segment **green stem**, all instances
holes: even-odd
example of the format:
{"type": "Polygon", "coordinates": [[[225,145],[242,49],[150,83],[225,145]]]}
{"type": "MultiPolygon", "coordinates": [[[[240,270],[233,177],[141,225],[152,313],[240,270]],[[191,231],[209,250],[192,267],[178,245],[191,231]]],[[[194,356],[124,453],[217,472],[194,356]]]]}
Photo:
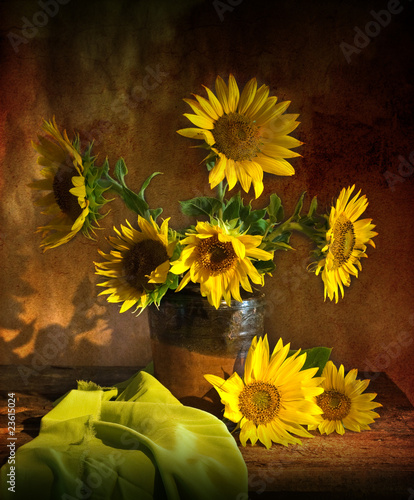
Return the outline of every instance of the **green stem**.
{"type": "Polygon", "coordinates": [[[313,241],[321,236],[321,232],[311,227],[303,225],[299,222],[293,222],[289,219],[278,226],[271,234],[271,238],[273,241],[276,237],[285,232],[290,232],[294,231],[303,233],[313,241]]]}
{"type": "Polygon", "coordinates": [[[223,212],[224,198],[227,187],[227,183],[226,183],[222,181],[218,184],[217,188],[218,198],[221,203],[221,207],[220,207],[218,215],[220,220],[222,220],[223,216],[223,212]]]}
{"type": "Polygon", "coordinates": [[[318,233],[318,231],[311,227],[302,225],[298,222],[290,222],[288,225],[288,231],[295,231],[300,232],[304,234],[313,240],[314,238],[318,233]]]}
{"type": "Polygon", "coordinates": [[[272,225],[268,220],[267,225],[267,227],[263,236],[262,239],[265,239],[272,225]]]}
{"type": "Polygon", "coordinates": [[[110,190],[114,191],[117,194],[123,199],[124,190],[123,186],[119,183],[117,181],[113,180],[110,187],[110,190]]]}
{"type": "Polygon", "coordinates": [[[120,197],[128,208],[137,214],[143,217],[149,221],[150,219],[150,213],[148,209],[148,206],[144,200],[140,200],[137,194],[121,184],[107,174],[106,179],[102,179],[100,182],[103,187],[105,187],[114,192],[120,197]]]}

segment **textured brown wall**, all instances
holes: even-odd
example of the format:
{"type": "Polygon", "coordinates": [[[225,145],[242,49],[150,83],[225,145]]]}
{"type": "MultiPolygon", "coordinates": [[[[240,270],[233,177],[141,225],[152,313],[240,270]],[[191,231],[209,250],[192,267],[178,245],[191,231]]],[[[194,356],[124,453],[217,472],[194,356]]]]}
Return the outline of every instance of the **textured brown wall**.
{"type": "MultiPolygon", "coordinates": [[[[366,2],[252,1],[101,1],[79,2],[72,0],[59,7],[36,32],[21,32],[26,18],[43,24],[38,2],[2,2],[1,139],[2,190],[1,251],[2,272],[0,325],[1,363],[29,365],[33,377],[46,365],[143,365],[151,359],[146,312],[137,319],[129,313],[120,315],[116,307],[97,297],[93,261],[97,259],[97,244],[80,237],[60,248],[42,254],[34,229],[46,220],[33,205],[35,197],[26,184],[39,177],[36,156],[29,143],[40,130],[41,120],[55,115],[60,126],[97,138],[96,149],[102,160],[107,154],[112,165],[122,155],[130,169],[129,184],[136,189],[154,169],[165,173],[152,181],[147,197],[152,206],[162,206],[176,228],[189,221],[178,210],[178,200],[209,193],[204,169],[198,166],[203,153],[189,147],[192,142],[175,134],[176,129],[188,126],[182,113],[189,111],[181,99],[203,91],[201,85],[212,86],[216,75],[234,74],[241,85],[254,76],[270,86],[273,95],[293,101],[288,111],[300,113],[302,123],[294,135],[306,143],[301,149],[302,158],[293,160],[297,174],[291,178],[265,177],[265,191],[256,206],[264,205],[270,193],[277,191],[289,214],[301,191],[308,191],[308,201],[317,194],[321,208],[328,208],[342,187],[355,183],[371,201],[367,213],[377,225],[376,250],[370,248],[360,276],[337,305],[323,302],[322,280],[306,272],[309,244],[298,236],[292,239],[297,251],[277,255],[277,270],[264,286],[270,303],[266,326],[273,345],[280,335],[296,347],[333,346],[333,360],[366,372],[385,370],[413,398],[414,317],[411,282],[413,275],[413,168],[400,169],[401,157],[413,159],[413,42],[410,32],[413,20],[413,6],[406,0],[366,46],[347,60],[339,44],[354,44],[355,27],[375,33],[371,11],[395,9],[396,3],[377,0],[366,2]],[[11,45],[10,34],[27,35],[26,43],[11,45]],[[392,188],[389,173],[400,175],[392,188]],[[158,80],[147,77],[155,70],[158,80]]],[[[99,246],[106,250],[105,234],[129,214],[121,203],[115,202],[99,236],[99,246]]]]}

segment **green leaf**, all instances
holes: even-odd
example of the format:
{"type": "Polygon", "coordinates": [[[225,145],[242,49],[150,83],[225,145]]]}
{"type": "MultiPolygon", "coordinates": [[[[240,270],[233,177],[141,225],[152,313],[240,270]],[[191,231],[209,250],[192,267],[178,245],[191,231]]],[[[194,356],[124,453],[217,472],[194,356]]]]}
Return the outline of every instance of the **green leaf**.
{"type": "Polygon", "coordinates": [[[206,163],[207,170],[210,171],[214,168],[216,161],[216,157],[215,155],[214,159],[207,162],[206,163]]]}
{"type": "Polygon", "coordinates": [[[152,217],[155,222],[159,216],[163,211],[162,207],[155,209],[150,209],[149,212],[150,216],[152,217]]]}
{"type": "Polygon", "coordinates": [[[156,286],[155,290],[149,293],[154,303],[159,306],[163,297],[169,289],[175,290],[178,286],[179,282],[179,276],[172,273],[168,273],[165,283],[156,286]]]}
{"type": "Polygon", "coordinates": [[[270,260],[266,261],[257,261],[253,262],[254,265],[257,270],[263,274],[266,273],[271,273],[276,267],[273,260],[270,260]]]}
{"type": "Polygon", "coordinates": [[[283,243],[288,244],[290,240],[291,232],[284,232],[280,234],[270,241],[272,241],[272,243],[283,243]]]}
{"type": "MultiPolygon", "coordinates": [[[[311,368],[318,367],[319,369],[315,376],[321,376],[324,368],[328,360],[329,360],[332,349],[325,347],[316,347],[308,349],[302,350],[300,354],[306,353],[307,355],[305,363],[301,370],[305,370],[311,368]]],[[[294,354],[297,350],[290,350],[288,356],[288,357],[294,354]]]]}
{"type": "Polygon", "coordinates": [[[109,174],[109,163],[107,158],[106,158],[101,168],[101,173],[106,176],[107,175],[109,174]]]}
{"type": "Polygon", "coordinates": [[[127,187],[125,183],[124,178],[128,172],[125,162],[123,158],[120,158],[116,163],[114,170],[114,173],[116,177],[123,187],[127,187]]]}
{"type": "Polygon", "coordinates": [[[263,219],[263,218],[266,214],[266,209],[262,209],[260,210],[254,210],[249,212],[248,216],[243,219],[242,230],[243,231],[248,230],[253,224],[258,222],[258,221],[263,219]]]}
{"type": "Polygon", "coordinates": [[[307,358],[303,368],[301,369],[306,369],[316,367],[320,368],[315,376],[321,376],[324,368],[328,360],[329,360],[332,349],[325,347],[317,347],[306,350],[307,358]]]}
{"type": "Polygon", "coordinates": [[[282,249],[287,251],[288,250],[293,250],[295,249],[288,244],[280,241],[281,242],[273,242],[274,249],[282,249]]]}
{"type": "Polygon", "coordinates": [[[230,229],[234,229],[240,224],[240,220],[237,216],[237,218],[229,220],[224,219],[225,223],[226,221],[226,226],[230,229]]]}
{"type": "Polygon", "coordinates": [[[193,216],[205,215],[209,216],[213,216],[222,206],[221,201],[216,198],[204,197],[197,197],[192,199],[184,201],[180,201],[181,210],[184,215],[193,216]]]}
{"type": "Polygon", "coordinates": [[[284,219],[284,210],[282,204],[279,208],[277,215],[277,221],[280,222],[284,219]]]}
{"type": "Polygon", "coordinates": [[[264,235],[265,232],[268,226],[267,220],[261,219],[250,225],[249,234],[254,235],[264,235]]]}
{"type": "Polygon", "coordinates": [[[146,179],[142,185],[138,195],[141,199],[145,201],[144,195],[145,193],[145,191],[148,186],[153,178],[154,177],[158,175],[162,175],[162,173],[160,172],[154,172],[146,179]]]}
{"type": "Polygon", "coordinates": [[[223,220],[225,221],[229,221],[234,219],[238,219],[240,215],[240,210],[242,206],[242,201],[240,196],[240,192],[231,198],[230,199],[227,203],[223,212],[223,220]]]}
{"type": "Polygon", "coordinates": [[[244,206],[242,202],[240,209],[240,218],[241,220],[245,220],[249,215],[251,211],[251,204],[244,206]]]}
{"type": "Polygon", "coordinates": [[[271,224],[273,224],[280,221],[281,220],[280,215],[281,215],[283,219],[283,209],[281,204],[281,200],[276,194],[272,194],[270,197],[270,202],[266,210],[267,210],[271,224]],[[280,209],[282,209],[281,213],[280,214],[280,209]]]}
{"type": "Polygon", "coordinates": [[[170,261],[173,261],[178,259],[182,251],[182,245],[181,245],[178,243],[175,247],[173,253],[173,254],[170,259],[170,261]]]}
{"type": "Polygon", "coordinates": [[[128,188],[124,186],[122,197],[127,207],[143,217],[145,217],[146,213],[148,209],[148,204],[135,193],[128,188]]]}
{"type": "Polygon", "coordinates": [[[297,203],[295,208],[294,213],[291,218],[293,220],[297,220],[300,215],[301,211],[302,211],[304,198],[306,194],[306,192],[303,192],[300,197],[297,203]]]}
{"type": "Polygon", "coordinates": [[[312,199],[308,213],[308,217],[310,218],[313,216],[317,209],[317,198],[316,196],[312,199]]]}

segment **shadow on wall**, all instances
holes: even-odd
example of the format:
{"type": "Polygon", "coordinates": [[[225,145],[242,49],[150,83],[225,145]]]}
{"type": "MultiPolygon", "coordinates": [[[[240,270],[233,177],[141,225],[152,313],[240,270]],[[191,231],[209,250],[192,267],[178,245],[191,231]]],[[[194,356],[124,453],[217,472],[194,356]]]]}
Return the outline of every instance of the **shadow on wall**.
{"type": "MultiPolygon", "coordinates": [[[[1,319],[0,328],[18,330],[18,334],[9,340],[0,337],[0,351],[6,354],[7,364],[17,365],[20,377],[25,385],[32,383],[34,378],[42,374],[45,369],[51,366],[70,366],[69,358],[76,360],[76,365],[102,365],[113,364],[111,356],[119,343],[116,334],[125,319],[129,328],[127,333],[122,327],[123,346],[131,340],[136,338],[136,333],[131,326],[135,317],[130,316],[119,319],[113,312],[114,305],[103,301],[99,307],[99,313],[93,311],[96,307],[96,297],[97,291],[95,285],[87,275],[78,285],[71,301],[75,309],[69,322],[64,326],[55,322],[41,329],[36,328],[36,318],[29,323],[25,323],[19,316],[25,311],[19,299],[33,294],[34,290],[18,277],[18,290],[24,292],[16,297],[13,292],[3,298],[3,302],[9,305],[8,310],[12,313],[1,319]],[[29,355],[22,357],[16,352],[28,345],[32,344],[29,355]],[[93,341],[89,337],[90,332],[94,332],[93,341]],[[90,298],[85,301],[85,296],[90,298]]],[[[142,365],[141,359],[149,359],[148,351],[149,347],[135,342],[135,347],[139,353],[137,368],[142,365]]]]}

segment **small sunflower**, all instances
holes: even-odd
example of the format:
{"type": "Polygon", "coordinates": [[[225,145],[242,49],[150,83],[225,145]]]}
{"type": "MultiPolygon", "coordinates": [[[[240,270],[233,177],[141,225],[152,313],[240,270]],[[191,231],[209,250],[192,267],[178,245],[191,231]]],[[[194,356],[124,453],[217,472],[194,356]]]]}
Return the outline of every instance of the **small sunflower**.
{"type": "Polygon", "coordinates": [[[107,282],[97,284],[108,288],[99,295],[109,294],[108,302],[115,303],[123,303],[119,312],[124,312],[136,305],[135,312],[140,308],[144,309],[148,305],[156,300],[155,292],[158,284],[162,284],[166,282],[170,266],[170,260],[177,242],[173,241],[169,242],[168,233],[168,219],[164,220],[160,228],[151,217],[150,222],[138,215],[138,225],[141,231],[135,230],[127,220],[128,227],[121,225],[121,230],[114,228],[117,237],[108,237],[114,249],[108,255],[99,250],[100,255],[107,260],[102,263],[95,263],[96,269],[96,274],[110,278],[107,282]]]}
{"type": "Polygon", "coordinates": [[[294,174],[294,169],[286,159],[301,155],[290,150],[300,146],[302,142],[288,135],[298,126],[297,114],[283,114],[289,106],[290,100],[276,104],[278,97],[269,97],[269,87],[263,84],[258,90],[256,78],[251,79],[244,88],[241,95],[234,76],[229,75],[228,87],[219,75],[215,83],[216,95],[206,86],[207,98],[194,94],[196,100],[184,99],[191,107],[195,114],[184,114],[197,128],[187,128],[176,131],[181,135],[191,138],[204,140],[211,152],[216,158],[215,164],[209,175],[209,181],[212,189],[226,178],[231,190],[239,180],[244,191],[248,192],[253,182],[256,199],[263,192],[263,172],[279,175],[289,176],[294,174]]]}
{"type": "Polygon", "coordinates": [[[344,285],[349,287],[351,280],[350,275],[358,277],[358,269],[362,270],[360,259],[366,256],[367,243],[375,247],[372,238],[378,234],[373,231],[375,225],[371,224],[372,219],[357,220],[366,209],[368,201],[365,195],[359,197],[360,191],[350,200],[351,195],[355,186],[343,188],[335,205],[331,210],[329,217],[329,228],[326,234],[326,244],[320,251],[321,259],[316,265],[315,271],[317,275],[322,271],[322,279],[324,283],[324,291],[325,297],[338,302],[339,292],[344,296],[344,285]]]}
{"type": "Polygon", "coordinates": [[[328,361],[323,371],[322,376],[324,379],[321,385],[324,391],[323,393],[317,396],[316,401],[324,413],[319,417],[320,423],[307,426],[311,430],[319,429],[321,434],[329,434],[335,431],[342,435],[348,429],[357,432],[370,429],[369,424],[373,423],[375,418],[379,418],[381,416],[372,410],[383,405],[372,400],[378,395],[374,393],[362,394],[369,384],[369,380],[356,380],[358,371],[354,368],[344,378],[344,368],[342,364],[338,370],[332,361],[328,361]]]}
{"type": "Polygon", "coordinates": [[[60,132],[53,117],[51,122],[44,121],[43,130],[47,133],[47,137],[38,137],[40,143],[32,143],[35,150],[40,154],[37,163],[44,167],[41,171],[44,179],[32,182],[29,186],[37,190],[48,191],[50,192],[36,201],[36,205],[46,208],[42,213],[55,217],[47,225],[39,227],[37,231],[42,233],[43,239],[40,246],[45,250],[54,248],[68,242],[80,231],[86,236],[90,237],[90,232],[94,230],[93,224],[103,217],[99,212],[100,208],[108,201],[102,196],[106,188],[101,187],[98,182],[99,176],[99,168],[94,165],[94,158],[90,156],[91,148],[82,156],[80,152],[78,136],[72,143],[68,137],[66,131],[60,132]]]}
{"type": "Polygon", "coordinates": [[[273,442],[285,445],[302,443],[294,434],[303,437],[313,437],[303,426],[317,424],[321,411],[313,399],[324,391],[319,385],[323,379],[314,376],[319,368],[301,370],[306,360],[306,354],[300,354],[300,350],[288,357],[290,344],[283,346],[283,340],[279,340],[270,358],[267,336],[263,338],[254,337],[246,359],[243,379],[235,372],[226,380],[214,375],[205,375],[206,379],[213,385],[219,394],[222,402],[225,406],[224,417],[238,424],[240,431],[240,441],[244,447],[249,439],[254,444],[259,440],[269,449],[273,442]]]}
{"type": "Polygon", "coordinates": [[[262,237],[249,235],[240,233],[238,228],[231,229],[220,221],[219,225],[213,225],[207,222],[198,222],[195,231],[186,233],[186,237],[180,242],[184,247],[178,260],[172,262],[171,272],[178,275],[186,273],[176,291],[180,291],[190,280],[195,283],[200,283],[200,291],[215,308],[219,308],[222,297],[229,305],[232,297],[238,301],[242,301],[240,294],[240,284],[246,291],[253,292],[248,278],[254,283],[264,285],[263,275],[253,266],[252,259],[266,261],[273,258],[273,254],[258,248],[262,242],[262,237]]]}

